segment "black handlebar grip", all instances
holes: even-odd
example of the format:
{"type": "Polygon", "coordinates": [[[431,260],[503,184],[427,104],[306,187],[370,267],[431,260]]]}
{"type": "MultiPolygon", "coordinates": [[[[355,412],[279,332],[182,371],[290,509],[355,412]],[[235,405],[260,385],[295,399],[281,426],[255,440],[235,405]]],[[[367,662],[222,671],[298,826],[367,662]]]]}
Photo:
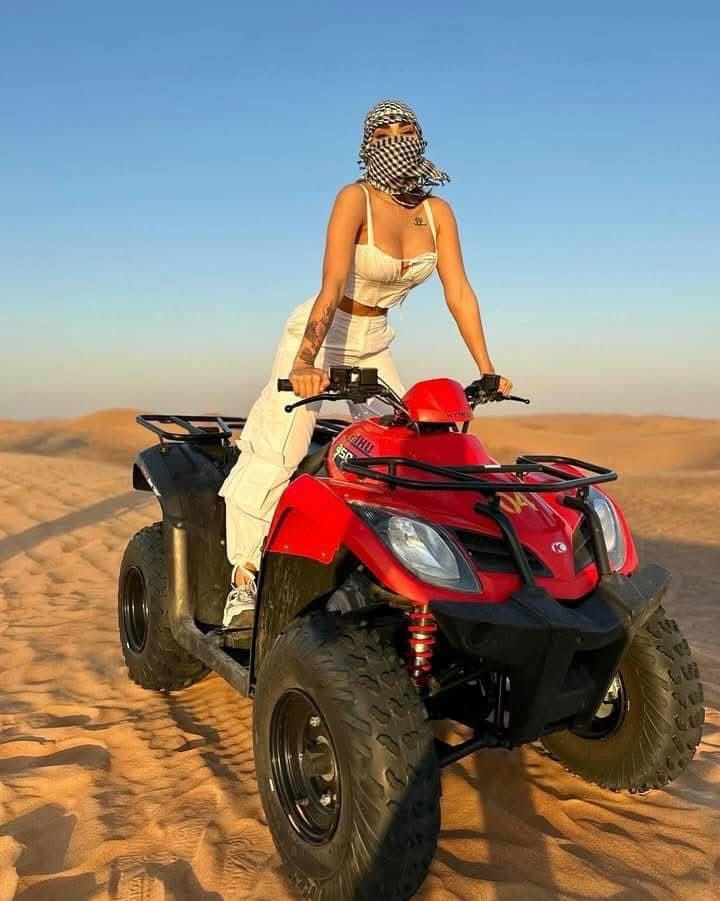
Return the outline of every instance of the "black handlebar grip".
{"type": "Polygon", "coordinates": [[[279,378],[277,381],[277,391],[294,391],[291,381],[288,379],[279,378]]]}

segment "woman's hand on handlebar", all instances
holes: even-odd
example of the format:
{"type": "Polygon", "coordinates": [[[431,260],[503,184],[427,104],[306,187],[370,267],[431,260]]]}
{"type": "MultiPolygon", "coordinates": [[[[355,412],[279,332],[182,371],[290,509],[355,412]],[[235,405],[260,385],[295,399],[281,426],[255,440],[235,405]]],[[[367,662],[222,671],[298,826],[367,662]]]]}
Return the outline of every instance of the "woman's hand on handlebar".
{"type": "Polygon", "coordinates": [[[508,396],[512,389],[513,384],[510,379],[501,375],[499,376],[500,380],[498,390],[503,396],[508,396]]]}
{"type": "Polygon", "coordinates": [[[494,372],[495,371],[491,369],[481,372],[481,376],[493,376],[498,379],[496,392],[506,397],[511,393],[513,383],[510,379],[494,372]]]}
{"type": "Polygon", "coordinates": [[[292,385],[294,393],[301,398],[307,398],[322,393],[330,384],[329,374],[325,370],[316,368],[307,364],[296,361],[289,375],[289,379],[292,385]]]}

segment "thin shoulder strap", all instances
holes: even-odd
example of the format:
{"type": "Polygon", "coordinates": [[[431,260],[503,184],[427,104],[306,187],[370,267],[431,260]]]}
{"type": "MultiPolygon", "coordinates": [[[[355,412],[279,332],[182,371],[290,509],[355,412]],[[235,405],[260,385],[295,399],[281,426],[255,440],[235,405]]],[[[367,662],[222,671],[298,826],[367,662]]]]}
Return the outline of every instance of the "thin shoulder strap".
{"type": "Polygon", "coordinates": [[[432,211],[430,202],[426,199],[423,203],[426,213],[428,221],[433,237],[435,247],[437,248],[436,229],[432,211]]]}
{"type": "Polygon", "coordinates": [[[366,197],[366,213],[368,236],[368,244],[372,246],[374,245],[374,232],[370,198],[369,192],[365,184],[361,183],[361,185],[366,197]]]}

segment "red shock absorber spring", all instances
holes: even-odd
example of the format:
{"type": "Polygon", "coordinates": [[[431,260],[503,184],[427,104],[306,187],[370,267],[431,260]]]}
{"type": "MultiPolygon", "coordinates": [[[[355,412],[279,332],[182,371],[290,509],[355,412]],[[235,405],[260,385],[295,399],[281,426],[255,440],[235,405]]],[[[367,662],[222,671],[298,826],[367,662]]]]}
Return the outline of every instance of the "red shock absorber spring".
{"type": "Polygon", "coordinates": [[[411,676],[417,687],[425,686],[430,677],[432,670],[432,660],[436,638],[437,624],[426,603],[413,609],[409,614],[408,638],[409,650],[407,661],[411,676]]]}

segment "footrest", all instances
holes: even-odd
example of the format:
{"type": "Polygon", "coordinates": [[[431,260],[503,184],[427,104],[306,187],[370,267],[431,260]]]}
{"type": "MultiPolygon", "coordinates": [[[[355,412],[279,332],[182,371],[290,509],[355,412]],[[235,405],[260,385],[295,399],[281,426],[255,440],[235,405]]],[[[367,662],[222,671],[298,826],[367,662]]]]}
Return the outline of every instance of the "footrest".
{"type": "Polygon", "coordinates": [[[218,643],[221,647],[237,649],[247,649],[250,645],[252,634],[252,627],[243,627],[221,630],[218,634],[218,643]]]}

